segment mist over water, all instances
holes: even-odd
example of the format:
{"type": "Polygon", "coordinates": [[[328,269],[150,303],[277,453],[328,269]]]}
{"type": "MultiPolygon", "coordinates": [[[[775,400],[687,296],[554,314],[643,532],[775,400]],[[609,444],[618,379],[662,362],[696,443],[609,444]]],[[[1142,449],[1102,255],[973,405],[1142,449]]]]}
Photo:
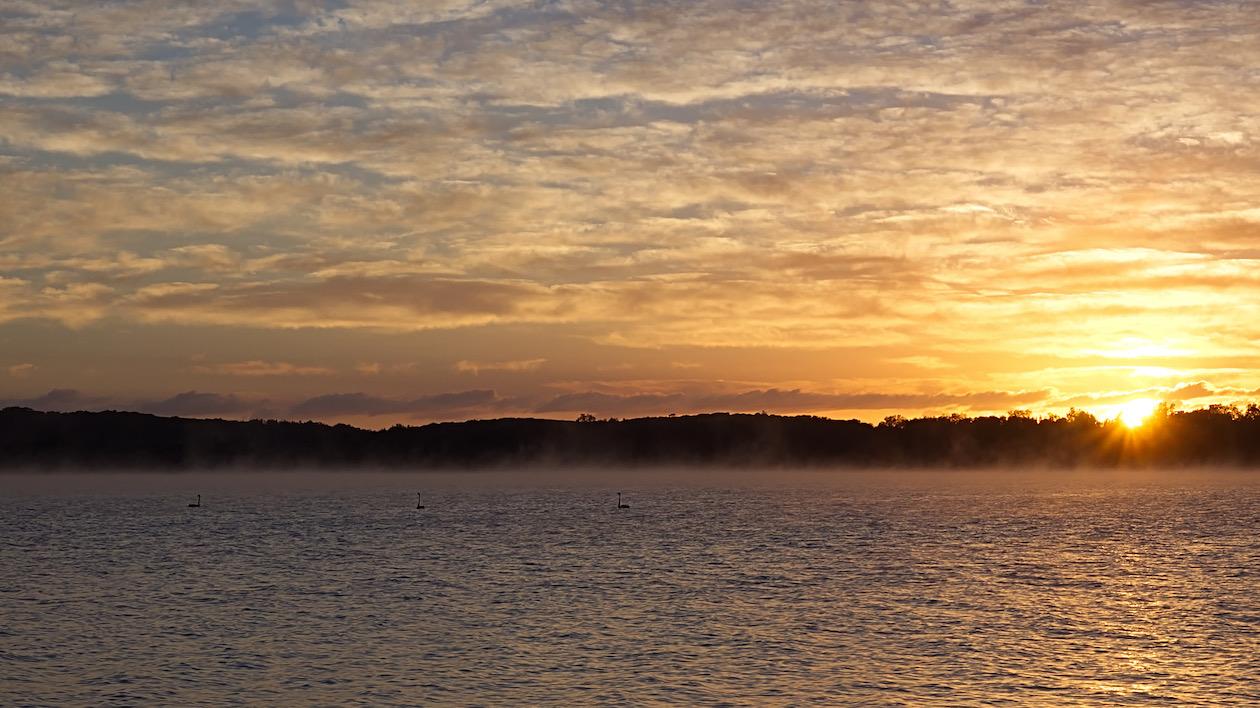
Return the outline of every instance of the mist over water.
{"type": "Polygon", "coordinates": [[[1260,484],[1245,473],[718,472],[577,470],[565,473],[0,475],[0,704],[634,704],[657,701],[759,705],[786,703],[917,705],[1001,702],[1012,704],[1252,704],[1260,702],[1260,541],[1260,484]],[[615,509],[617,490],[632,508],[615,509]],[[187,508],[200,492],[204,506],[187,508]]]}

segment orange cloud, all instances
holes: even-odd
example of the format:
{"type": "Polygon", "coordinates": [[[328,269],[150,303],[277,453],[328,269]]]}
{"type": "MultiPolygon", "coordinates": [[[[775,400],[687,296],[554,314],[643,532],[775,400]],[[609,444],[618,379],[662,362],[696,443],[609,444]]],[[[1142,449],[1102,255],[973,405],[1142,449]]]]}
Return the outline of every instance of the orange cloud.
{"type": "Polygon", "coordinates": [[[192,368],[194,372],[235,376],[254,377],[263,376],[326,376],[335,373],[333,369],[326,367],[297,365],[286,362],[272,362],[257,360],[225,363],[211,365],[199,365],[192,368]]]}

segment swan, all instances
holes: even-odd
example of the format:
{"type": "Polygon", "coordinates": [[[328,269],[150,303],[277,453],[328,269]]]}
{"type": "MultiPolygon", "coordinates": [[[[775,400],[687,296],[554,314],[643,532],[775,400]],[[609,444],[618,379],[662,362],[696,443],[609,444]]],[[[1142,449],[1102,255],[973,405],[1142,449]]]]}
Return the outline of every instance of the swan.
{"type": "Polygon", "coordinates": [[[191,508],[199,508],[201,505],[201,496],[199,493],[197,496],[197,501],[194,503],[189,503],[187,506],[191,508]]]}
{"type": "Polygon", "coordinates": [[[417,504],[415,508],[419,510],[420,509],[425,509],[424,505],[420,503],[420,497],[421,497],[420,493],[417,493],[417,504]]]}
{"type": "Polygon", "coordinates": [[[623,504],[621,500],[622,494],[621,492],[618,492],[618,503],[617,508],[622,509],[627,509],[631,506],[627,504],[623,504]]]}

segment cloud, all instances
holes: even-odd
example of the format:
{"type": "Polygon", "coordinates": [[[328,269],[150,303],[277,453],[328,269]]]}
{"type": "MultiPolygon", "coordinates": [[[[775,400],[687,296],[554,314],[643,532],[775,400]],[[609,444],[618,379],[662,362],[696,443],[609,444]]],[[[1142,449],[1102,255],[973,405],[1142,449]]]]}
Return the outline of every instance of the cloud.
{"type": "Polygon", "coordinates": [[[273,362],[258,360],[193,366],[193,371],[199,373],[218,374],[232,376],[254,377],[267,376],[327,376],[336,373],[333,369],[326,367],[303,365],[297,365],[286,362],[273,362]]]}
{"type": "Polygon", "coordinates": [[[88,394],[72,389],[54,389],[38,397],[4,401],[0,403],[50,411],[127,410],[170,416],[199,417],[313,419],[334,422],[384,418],[395,421],[461,420],[504,416],[537,415],[568,418],[584,412],[619,417],[716,412],[769,412],[777,414],[813,414],[840,417],[878,418],[890,411],[913,416],[960,412],[972,415],[1002,414],[1017,407],[1062,414],[1072,407],[1104,412],[1135,399],[1152,399],[1179,403],[1197,401],[1197,405],[1245,402],[1260,394],[1260,390],[1221,386],[1201,381],[1170,386],[1101,392],[1062,398],[1054,390],[898,392],[857,391],[845,392],[768,388],[718,392],[699,390],[664,390],[646,393],[586,390],[541,397],[534,395],[502,395],[487,389],[435,393],[416,397],[378,395],[364,392],[323,394],[288,403],[252,394],[187,391],[170,396],[140,399],[88,394]]]}
{"type": "Polygon", "coordinates": [[[489,362],[481,362],[465,360],[456,361],[454,368],[458,371],[476,375],[483,371],[500,371],[517,372],[532,371],[537,369],[546,361],[545,357],[536,359],[489,362]]]}
{"type": "Polygon", "coordinates": [[[99,397],[86,395],[75,389],[53,389],[44,394],[33,398],[8,401],[6,405],[25,407],[45,411],[61,411],[96,410],[106,399],[99,397]]]}
{"type": "Polygon", "coordinates": [[[1213,396],[1218,396],[1224,394],[1228,395],[1231,392],[1217,390],[1206,382],[1198,382],[1181,384],[1164,394],[1164,400],[1175,401],[1184,401],[1213,396]]]}
{"type": "Polygon", "coordinates": [[[1054,400],[1053,404],[1058,408],[1075,407],[1093,408],[1098,407],[1112,407],[1138,399],[1151,399],[1178,404],[1192,402],[1197,406],[1247,402],[1260,395],[1260,389],[1214,384],[1203,380],[1160,386],[1150,386],[1136,389],[1093,392],[1067,398],[1054,400]]]}
{"type": "Polygon", "coordinates": [[[687,397],[680,393],[658,394],[639,394],[623,395],[598,392],[582,392],[558,395],[536,407],[535,411],[539,413],[571,412],[575,411],[623,414],[623,415],[650,412],[671,412],[676,409],[687,407],[687,397]]]}
{"type": "MultiPolygon", "coordinates": [[[[1247,91],[1260,58],[1260,19],[1247,3],[1104,0],[1075,3],[784,0],[757,4],[704,0],[680,8],[661,4],[349,0],[331,3],[89,4],[57,1],[13,5],[0,40],[0,327],[16,332],[57,323],[82,334],[111,331],[120,360],[138,360],[155,345],[133,333],[219,329],[225,341],[252,341],[263,333],[337,330],[364,353],[239,348],[199,372],[250,377],[261,395],[292,395],[290,376],[337,377],[365,358],[360,374],[398,375],[391,349],[457,341],[431,364],[444,372],[512,372],[513,394],[543,405],[640,409],[702,403],[732,408],[780,405],[810,410],[991,405],[1056,386],[1052,401],[1115,392],[1097,360],[1157,366],[1179,372],[1240,368],[1259,337],[1255,238],[1260,121],[1247,91]],[[598,374],[646,366],[653,352],[697,368],[605,391],[598,374]],[[793,351],[808,365],[781,366],[793,351]]],[[[24,333],[42,376],[66,350],[24,333]]],[[[1215,393],[1260,387],[1254,372],[1212,378],[1215,393]]],[[[161,373],[172,391],[188,387],[169,363],[161,373]]],[[[144,391],[149,370],[119,384],[144,391]]],[[[63,386],[90,386],[89,373],[76,373],[63,386]]],[[[87,351],[65,369],[90,369],[87,351]]],[[[325,388],[358,384],[322,377],[325,388]]],[[[436,377],[417,390],[442,390],[436,377]]]]}
{"type": "Polygon", "coordinates": [[[112,410],[144,412],[158,415],[194,417],[205,416],[224,416],[236,418],[245,418],[269,410],[265,399],[248,398],[237,395],[187,391],[163,398],[149,399],[139,399],[116,396],[89,394],[73,389],[53,389],[42,395],[32,398],[4,401],[3,405],[27,407],[37,410],[63,412],[112,410]]]}
{"type": "Polygon", "coordinates": [[[765,410],[783,413],[901,409],[912,410],[947,407],[982,410],[1004,410],[1008,407],[1043,402],[1050,396],[1050,391],[1014,392],[988,391],[981,392],[917,394],[897,393],[835,393],[806,391],[799,389],[783,390],[774,388],[721,394],[692,393],[615,394],[593,391],[558,395],[539,405],[535,410],[541,413],[558,412],[594,412],[624,415],[649,413],[726,411],[745,412],[765,410]]]}
{"type": "Polygon", "coordinates": [[[165,283],[142,288],[121,305],[146,322],[171,321],[271,327],[370,327],[395,330],[416,330],[484,324],[501,321],[561,319],[566,303],[550,301],[547,289],[529,283],[479,280],[461,280],[398,276],[377,278],[349,277],[244,285],[208,283],[165,283]]]}
{"type": "Polygon", "coordinates": [[[53,61],[47,63],[35,74],[20,78],[10,74],[0,75],[0,94],[32,98],[48,98],[93,97],[108,94],[114,90],[113,83],[105,77],[94,75],[81,66],[64,61],[53,61]]]}
{"type": "Polygon", "coordinates": [[[252,410],[259,404],[240,399],[237,396],[193,391],[186,391],[158,401],[142,402],[136,405],[135,410],[166,416],[201,416],[243,414],[252,410]]]}
{"type": "Polygon", "coordinates": [[[739,394],[701,398],[698,403],[701,407],[726,408],[737,410],[754,410],[760,408],[779,410],[826,410],[915,409],[949,407],[971,408],[984,410],[1046,401],[1051,392],[1047,390],[1035,391],[988,391],[957,393],[824,393],[795,390],[766,389],[743,392],[739,394]]]}
{"type": "Polygon", "coordinates": [[[7,371],[10,377],[21,379],[29,377],[38,367],[30,363],[19,363],[7,367],[7,371]]]}
{"type": "Polygon", "coordinates": [[[355,416],[403,415],[408,416],[448,416],[493,403],[497,399],[493,390],[470,390],[460,392],[435,394],[411,399],[392,399],[361,393],[328,394],[314,397],[298,403],[291,410],[293,415],[302,418],[318,418],[322,419],[355,416]]]}

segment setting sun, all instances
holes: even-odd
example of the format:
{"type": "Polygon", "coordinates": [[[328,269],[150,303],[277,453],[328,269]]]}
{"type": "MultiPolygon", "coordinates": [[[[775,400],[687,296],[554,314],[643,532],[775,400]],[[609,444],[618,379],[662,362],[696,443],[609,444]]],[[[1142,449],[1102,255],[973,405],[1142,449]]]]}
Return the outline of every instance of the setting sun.
{"type": "Polygon", "coordinates": [[[1121,422],[1129,428],[1137,428],[1144,424],[1159,403],[1152,399],[1136,399],[1125,404],[1120,407],[1118,417],[1121,422]]]}

